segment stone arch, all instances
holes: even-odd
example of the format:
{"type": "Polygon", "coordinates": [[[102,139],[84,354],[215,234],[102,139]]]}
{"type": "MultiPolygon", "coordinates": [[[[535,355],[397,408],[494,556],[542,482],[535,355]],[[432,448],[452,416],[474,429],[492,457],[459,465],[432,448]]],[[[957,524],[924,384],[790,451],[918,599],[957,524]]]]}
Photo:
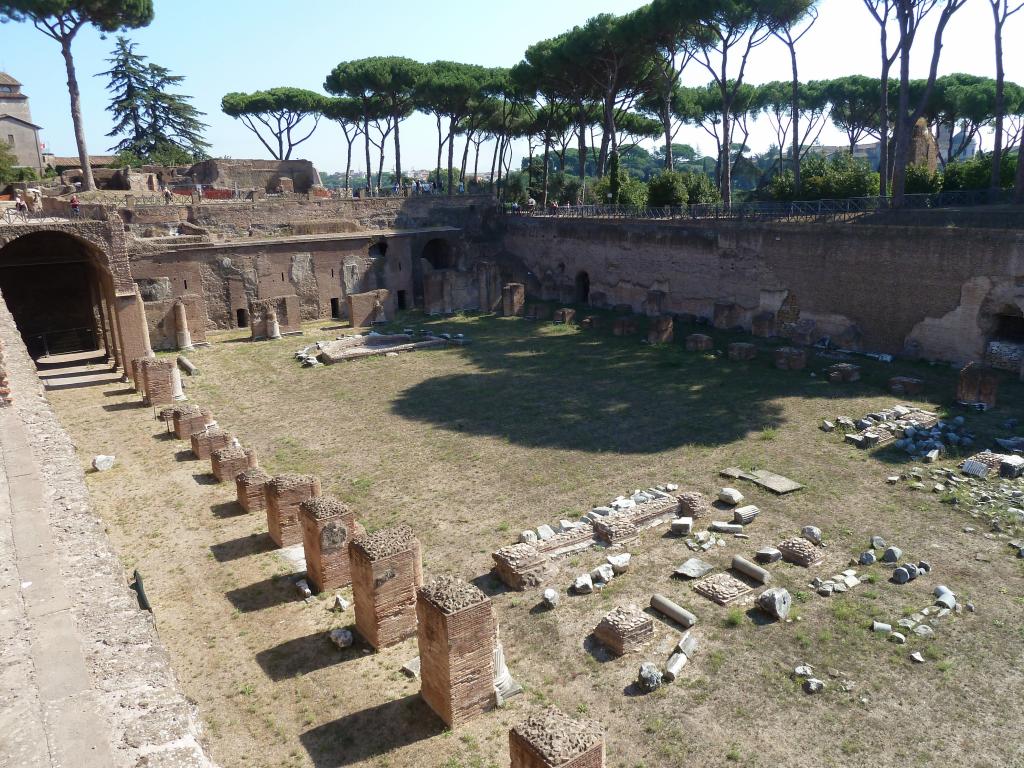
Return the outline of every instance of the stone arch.
{"type": "Polygon", "coordinates": [[[421,257],[429,263],[433,269],[437,270],[444,269],[453,269],[457,268],[457,255],[448,240],[443,238],[431,238],[424,246],[422,250],[421,257]]]}

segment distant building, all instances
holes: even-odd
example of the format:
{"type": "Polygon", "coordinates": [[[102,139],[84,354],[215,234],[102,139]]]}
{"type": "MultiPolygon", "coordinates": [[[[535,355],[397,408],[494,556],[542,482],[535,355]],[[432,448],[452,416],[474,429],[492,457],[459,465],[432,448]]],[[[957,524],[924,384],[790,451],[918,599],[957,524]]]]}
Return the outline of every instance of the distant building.
{"type": "Polygon", "coordinates": [[[6,73],[0,71],[0,141],[4,142],[14,155],[18,166],[31,168],[42,176],[44,168],[39,138],[40,127],[32,122],[28,99],[21,91],[21,83],[6,73]]]}
{"type": "Polygon", "coordinates": [[[977,141],[973,138],[965,142],[964,132],[960,131],[951,136],[954,126],[947,124],[941,124],[938,128],[937,140],[940,152],[945,162],[969,160],[977,154],[977,141]],[[952,157],[945,156],[952,153],[952,157]]]}

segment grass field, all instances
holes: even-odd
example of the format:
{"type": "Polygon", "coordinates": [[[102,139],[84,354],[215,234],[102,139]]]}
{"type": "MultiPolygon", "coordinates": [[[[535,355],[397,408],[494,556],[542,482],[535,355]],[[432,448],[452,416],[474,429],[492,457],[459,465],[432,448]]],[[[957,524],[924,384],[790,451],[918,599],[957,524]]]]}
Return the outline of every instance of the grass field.
{"type": "MultiPolygon", "coordinates": [[[[329,628],[352,625],[354,615],[331,613],[327,596],[308,605],[297,598],[287,566],[270,546],[264,516],[239,514],[232,486],[213,484],[208,462],[194,461],[122,384],[70,389],[50,395],[85,464],[95,453],[116,453],[116,469],[87,475],[90,491],[127,568],[141,569],[159,628],[186,691],[200,705],[213,755],[222,766],[507,766],[507,729],[543,703],[595,717],[607,726],[608,765],[626,768],[682,766],[1024,765],[1024,748],[1014,732],[1024,716],[1024,569],[1003,541],[934,493],[885,484],[884,479],[911,467],[892,451],[861,452],[818,430],[821,418],[859,415],[897,402],[883,388],[888,375],[914,373],[928,379],[927,402],[944,409],[954,392],[955,372],[946,366],[865,361],[863,381],[830,385],[820,373],[831,361],[813,357],[807,372],[774,371],[766,351],[751,363],[684,351],[681,343],[652,347],[601,332],[488,316],[436,319],[408,316],[400,324],[466,333],[470,345],[304,370],[291,357],[296,347],[339,332],[322,323],[309,326],[304,338],[251,344],[236,332],[214,335],[214,345],[191,354],[202,375],[185,381],[191,401],[210,406],[219,422],[256,450],[266,470],[317,473],[328,493],[352,504],[368,529],[408,522],[423,543],[425,572],[470,578],[492,595],[511,671],[526,693],[453,734],[431,715],[399,668],[416,654],[415,639],[376,655],[362,646],[340,653],[324,637],[329,628]],[[731,539],[708,558],[719,566],[817,524],[828,545],[821,568],[771,565],[774,581],[795,594],[794,622],[764,623],[748,601],[730,609],[714,605],[669,576],[692,552],[658,528],[644,533],[632,551],[633,568],[598,595],[564,596],[556,612],[537,611],[539,592],[509,593],[490,575],[491,552],[526,529],[578,515],[622,493],[664,482],[713,494],[722,483],[716,473],[729,465],[766,468],[806,484],[805,490],[779,498],[741,481],[740,490],[763,511],[744,540],[731,539]],[[655,639],[638,655],[609,661],[585,640],[603,614],[618,604],[646,605],[653,591],[665,594],[696,613],[700,651],[678,682],[642,697],[631,686],[641,660],[664,662],[679,633],[658,619],[655,639]],[[869,582],[842,596],[819,598],[807,582],[845,569],[874,533],[902,547],[907,559],[929,559],[934,571],[903,587],[890,584],[882,566],[871,566],[869,582]],[[941,622],[934,638],[897,646],[866,630],[872,618],[894,621],[931,603],[931,589],[944,582],[978,611],[941,622]],[[788,674],[799,663],[811,663],[828,685],[822,695],[806,696],[788,674]],[[922,651],[927,663],[911,665],[909,652],[922,651]]],[[[998,411],[967,416],[983,447],[1007,417],[1024,417],[1021,384],[1007,380],[998,411]]],[[[563,560],[550,584],[564,592],[575,576],[604,561],[596,550],[563,560]]],[[[732,337],[716,333],[719,349],[732,337]]]]}

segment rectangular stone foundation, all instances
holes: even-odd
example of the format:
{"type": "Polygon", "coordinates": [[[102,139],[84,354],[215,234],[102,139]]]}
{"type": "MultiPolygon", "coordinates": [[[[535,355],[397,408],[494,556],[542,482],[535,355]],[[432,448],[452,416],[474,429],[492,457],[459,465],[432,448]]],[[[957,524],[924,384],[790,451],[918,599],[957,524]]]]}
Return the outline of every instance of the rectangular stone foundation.
{"type": "Polygon", "coordinates": [[[191,434],[190,439],[192,452],[197,459],[206,460],[210,458],[213,452],[229,446],[232,440],[232,436],[219,427],[211,427],[191,434]]]}
{"type": "Polygon", "coordinates": [[[551,707],[535,714],[509,731],[510,768],[604,768],[606,756],[603,729],[595,721],[572,718],[555,708],[551,707]]]}
{"type": "Polygon", "coordinates": [[[271,538],[279,547],[286,547],[303,542],[302,530],[298,517],[300,504],[304,501],[320,495],[320,484],[319,479],[309,475],[285,474],[272,478],[265,486],[268,531],[271,538]]]}
{"type": "Polygon", "coordinates": [[[392,301],[389,290],[384,289],[379,289],[365,293],[351,294],[346,297],[348,314],[352,327],[368,327],[377,322],[386,322],[394,317],[394,311],[391,307],[392,301]]]}
{"type": "Polygon", "coordinates": [[[211,472],[218,482],[229,482],[234,480],[237,475],[247,469],[257,467],[257,458],[255,452],[251,449],[230,446],[211,452],[211,472]]]}
{"type": "Polygon", "coordinates": [[[297,509],[307,568],[307,580],[315,593],[344,587],[351,583],[349,545],[356,532],[355,514],[344,504],[334,499],[320,496],[315,496],[301,502],[297,509]]]}
{"type": "Polygon", "coordinates": [[[271,476],[263,470],[256,468],[246,470],[238,474],[235,479],[236,489],[236,500],[240,507],[247,513],[260,512],[266,510],[266,497],[265,488],[267,483],[271,480],[271,476]]]}
{"type": "Polygon", "coordinates": [[[350,546],[352,585],[357,631],[375,649],[387,648],[415,635],[417,630],[417,591],[423,582],[420,544],[407,525],[389,529],[383,529],[368,536],[355,539],[350,546]]]}
{"type": "Polygon", "coordinates": [[[493,655],[497,629],[490,600],[477,588],[452,577],[442,577],[417,591],[417,632],[421,671],[421,697],[451,729],[459,726],[476,716],[496,707],[493,655]]]}

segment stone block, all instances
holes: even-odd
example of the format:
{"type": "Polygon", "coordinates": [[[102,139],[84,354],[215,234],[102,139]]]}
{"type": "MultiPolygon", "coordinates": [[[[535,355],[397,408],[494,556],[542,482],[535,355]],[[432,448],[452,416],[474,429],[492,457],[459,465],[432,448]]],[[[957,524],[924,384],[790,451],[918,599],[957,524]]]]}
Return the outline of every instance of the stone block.
{"type": "Polygon", "coordinates": [[[561,324],[573,324],[575,317],[575,310],[571,308],[560,308],[554,312],[553,318],[553,322],[561,324]]]}
{"type": "Polygon", "coordinates": [[[502,287],[502,315],[508,317],[524,315],[525,295],[526,297],[525,285],[518,283],[508,283],[502,287]]]}
{"type": "Polygon", "coordinates": [[[652,344],[667,344],[672,343],[674,336],[674,318],[670,315],[663,315],[654,318],[651,320],[648,333],[648,342],[652,344]]]}
{"type": "Polygon", "coordinates": [[[711,351],[714,347],[714,342],[712,338],[704,334],[698,334],[694,333],[687,336],[685,340],[685,346],[687,351],[711,351]]]}
{"type": "Polygon", "coordinates": [[[727,353],[730,360],[739,361],[746,361],[754,359],[757,354],[757,347],[753,344],[741,342],[728,344],[727,353]]]}
{"type": "Polygon", "coordinates": [[[216,450],[211,453],[211,472],[218,482],[231,482],[243,471],[257,466],[257,457],[254,450],[231,445],[216,450]]]}
{"type": "Polygon", "coordinates": [[[357,631],[376,649],[389,647],[415,635],[417,626],[416,593],[423,583],[421,549],[420,544],[408,526],[400,525],[393,528],[381,529],[369,535],[356,538],[350,545],[351,573],[357,631]]]}
{"type": "Polygon", "coordinates": [[[358,531],[354,513],[348,506],[334,499],[320,496],[315,496],[302,501],[298,506],[298,514],[307,568],[307,579],[315,593],[341,588],[351,583],[351,569],[349,553],[349,544],[358,531]]]}
{"type": "Polygon", "coordinates": [[[850,363],[837,363],[830,366],[826,369],[826,374],[829,381],[833,383],[843,383],[859,381],[861,376],[861,367],[850,363]]]}
{"type": "Polygon", "coordinates": [[[386,289],[378,289],[367,293],[349,294],[346,298],[349,319],[352,327],[367,327],[393,319],[395,310],[391,307],[391,293],[386,289]]]}
{"type": "Polygon", "coordinates": [[[992,408],[996,406],[999,381],[998,373],[994,369],[975,363],[970,363],[959,372],[956,398],[959,402],[984,404],[985,408],[992,408]]]}
{"type": "Polygon", "coordinates": [[[594,721],[570,717],[554,707],[550,707],[512,728],[509,733],[510,768],[605,768],[605,744],[603,728],[594,721]]]}
{"type": "Polygon", "coordinates": [[[763,312],[755,315],[752,319],[751,332],[755,337],[764,338],[770,338],[776,335],[776,317],[774,312],[763,312]]]}
{"type": "Polygon", "coordinates": [[[919,378],[904,376],[896,376],[889,379],[888,384],[890,392],[895,395],[918,396],[923,392],[925,381],[919,378]]]}
{"type": "Polygon", "coordinates": [[[775,350],[774,355],[774,364],[777,369],[782,370],[802,370],[806,367],[807,361],[807,354],[806,350],[795,347],[783,347],[775,350]]]}

